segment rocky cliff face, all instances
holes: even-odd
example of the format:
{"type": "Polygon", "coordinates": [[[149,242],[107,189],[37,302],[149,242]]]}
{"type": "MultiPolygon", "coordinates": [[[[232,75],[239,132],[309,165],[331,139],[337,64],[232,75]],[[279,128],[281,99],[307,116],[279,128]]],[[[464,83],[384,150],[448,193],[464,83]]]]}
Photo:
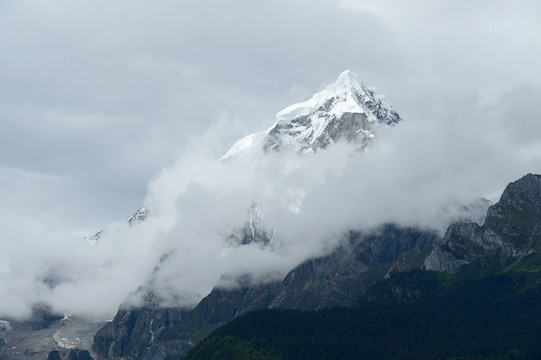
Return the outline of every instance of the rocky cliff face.
{"type": "Polygon", "coordinates": [[[433,244],[439,240],[435,233],[427,232],[412,228],[404,228],[389,224],[381,227],[373,232],[367,233],[351,232],[338,248],[330,254],[320,258],[308,260],[290,272],[284,279],[279,288],[279,292],[269,307],[311,310],[336,306],[353,306],[372,284],[394,271],[403,271],[418,265],[423,260],[418,254],[426,254],[433,244]],[[408,266],[402,266],[401,263],[404,258],[410,259],[408,266]]]}
{"type": "Polygon", "coordinates": [[[438,239],[436,234],[411,228],[402,228],[392,225],[385,225],[373,232],[367,233],[352,232],[346,235],[341,246],[329,255],[320,258],[308,260],[288,273],[282,281],[260,284],[253,284],[248,281],[233,289],[216,288],[192,310],[161,327],[157,327],[156,319],[163,317],[163,312],[180,312],[180,309],[137,309],[120,311],[112,322],[95,335],[94,350],[104,358],[112,359],[123,358],[146,359],[163,358],[167,355],[182,355],[199,341],[220,326],[249,311],[267,308],[286,308],[311,310],[334,306],[353,306],[369,286],[382,279],[390,272],[404,270],[421,265],[423,259],[438,239]],[[400,263],[404,259],[409,259],[407,266],[400,263]]]}
{"type": "Polygon", "coordinates": [[[499,202],[489,207],[483,226],[469,222],[451,224],[447,230],[443,244],[435,247],[424,263],[424,269],[429,270],[454,272],[461,266],[472,262],[484,256],[491,251],[498,251],[510,257],[522,258],[539,250],[536,245],[540,243],[541,237],[541,175],[528,174],[516,181],[509,184],[503,192],[499,202]]]}
{"type": "MultiPolygon", "coordinates": [[[[94,338],[93,348],[102,359],[118,359],[126,357],[136,359],[164,359],[169,355],[170,351],[164,335],[183,320],[188,313],[185,309],[173,308],[158,308],[154,306],[146,306],[136,309],[121,309],[112,321],[98,331],[94,338]]],[[[186,348],[176,342],[172,345],[181,352],[191,348],[189,343],[186,348]]]]}
{"type": "Polygon", "coordinates": [[[490,207],[488,211],[484,226],[491,229],[496,234],[507,244],[517,250],[517,254],[519,254],[533,250],[532,245],[540,237],[541,215],[541,175],[528,174],[516,181],[509,184],[503,193],[498,203],[490,207]]]}

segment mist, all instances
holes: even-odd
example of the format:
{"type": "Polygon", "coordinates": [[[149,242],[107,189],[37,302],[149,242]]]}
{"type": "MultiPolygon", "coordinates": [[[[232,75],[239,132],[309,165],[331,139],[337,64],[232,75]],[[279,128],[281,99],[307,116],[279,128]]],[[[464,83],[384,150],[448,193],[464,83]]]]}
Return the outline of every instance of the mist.
{"type": "Polygon", "coordinates": [[[39,2],[0,0],[0,294],[0,317],[28,318],[34,304],[45,304],[56,312],[101,319],[112,318],[121,302],[140,303],[146,290],[155,293],[163,305],[192,307],[215,286],[238,286],[239,279],[260,282],[277,280],[303,260],[331,252],[349,229],[367,231],[387,222],[444,232],[448,222],[467,217],[482,220],[482,212],[462,208],[482,197],[496,202],[507,184],[530,172],[541,173],[541,124],[539,120],[541,36],[541,9],[539,1],[519,0],[514,2],[466,1],[267,0],[203,1],[65,1],[39,2]],[[404,121],[381,136],[364,154],[343,143],[313,155],[271,154],[254,162],[218,160],[238,138],[270,127],[278,110],[308,98],[348,67],[393,104],[404,121]],[[253,202],[259,204],[266,230],[273,235],[271,243],[238,246],[226,239],[246,225],[253,202]],[[128,227],[125,218],[143,206],[150,210],[146,221],[128,227]],[[83,238],[102,229],[106,230],[96,245],[83,238]]]}
{"type": "MultiPolygon", "coordinates": [[[[464,214],[461,206],[482,197],[497,201],[506,184],[529,172],[539,172],[541,164],[541,142],[535,134],[541,133],[541,124],[535,120],[537,111],[534,105],[541,92],[532,87],[520,87],[487,104],[471,93],[458,94],[436,117],[407,119],[380,135],[375,144],[361,154],[348,144],[339,143],[313,154],[271,153],[252,161],[240,158],[220,162],[224,125],[239,124],[226,116],[220,117],[201,137],[192,139],[173,164],[165,167],[149,181],[144,206],[150,211],[147,220],[130,226],[122,219],[108,226],[96,245],[49,223],[5,213],[2,217],[3,237],[6,241],[0,242],[0,291],[3,295],[0,311],[1,316],[21,318],[28,317],[34,304],[47,304],[56,312],[103,319],[113,316],[119,305],[129,299],[131,304],[140,304],[140,289],[153,292],[164,306],[192,307],[216,286],[235,287],[240,279],[261,282],[281,279],[294,267],[307,259],[327,254],[342,241],[348,230],[368,231],[388,222],[434,230],[442,235],[449,223],[464,216],[479,217],[478,213],[464,214]],[[248,210],[255,201],[260,206],[265,230],[273,234],[270,243],[241,245],[226,241],[228,235],[238,233],[250,218],[248,210]]],[[[63,179],[49,179],[61,184],[63,179]]]]}

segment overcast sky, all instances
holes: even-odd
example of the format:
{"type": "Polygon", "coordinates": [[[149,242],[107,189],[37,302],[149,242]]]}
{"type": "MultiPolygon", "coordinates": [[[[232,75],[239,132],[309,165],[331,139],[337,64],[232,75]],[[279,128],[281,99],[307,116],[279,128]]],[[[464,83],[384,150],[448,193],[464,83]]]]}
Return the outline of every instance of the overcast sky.
{"type": "Polygon", "coordinates": [[[448,107],[459,106],[464,101],[495,101],[507,91],[538,91],[541,81],[539,62],[541,51],[541,5],[536,1],[217,1],[62,1],[0,1],[0,179],[3,211],[22,211],[45,222],[54,222],[78,232],[93,231],[115,219],[129,215],[142,204],[147,182],[161,167],[171,164],[191,138],[198,137],[219,120],[232,124],[216,142],[216,156],[226,151],[236,138],[271,126],[276,112],[296,101],[304,100],[347,68],[353,70],[361,80],[387,96],[407,121],[436,117],[448,107]]]}
{"type": "MultiPolygon", "coordinates": [[[[541,122],[538,115],[541,96],[541,3],[535,0],[495,1],[424,1],[288,0],[178,1],[100,0],[0,1],[0,222],[5,234],[0,241],[6,255],[17,240],[31,246],[44,234],[65,231],[82,237],[130,215],[145,203],[152,203],[172,189],[175,177],[166,176],[200,168],[187,160],[204,143],[204,161],[221,156],[241,136],[268,128],[281,108],[308,98],[349,68],[367,85],[376,88],[402,115],[404,122],[364,164],[373,168],[379,179],[388,175],[401,176],[410,187],[422,178],[437,178],[423,189],[435,193],[450,180],[445,196],[463,190],[466,196],[498,196],[505,184],[528,172],[541,172],[541,122]],[[394,172],[377,166],[379,159],[393,157],[394,172]],[[434,173],[426,164],[433,161],[434,173]],[[169,183],[160,189],[161,180],[169,183]]],[[[390,192],[405,202],[422,195],[417,189],[408,196],[390,192]]],[[[313,197],[312,204],[325,204],[327,197],[313,197]]],[[[343,178],[328,180],[344,186],[343,178]]],[[[362,177],[364,173],[354,171],[348,175],[362,177]]],[[[341,225],[348,225],[356,219],[346,219],[341,225]]],[[[423,209],[439,201],[427,201],[423,209]]],[[[200,180],[213,190],[212,183],[200,180]]]]}

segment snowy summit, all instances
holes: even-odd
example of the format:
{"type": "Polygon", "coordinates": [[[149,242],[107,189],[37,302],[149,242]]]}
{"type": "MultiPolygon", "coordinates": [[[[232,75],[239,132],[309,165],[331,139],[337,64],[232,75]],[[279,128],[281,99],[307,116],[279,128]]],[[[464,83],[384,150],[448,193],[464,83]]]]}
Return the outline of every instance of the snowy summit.
{"type": "Polygon", "coordinates": [[[221,159],[224,160],[235,157],[245,157],[252,158],[270,151],[281,151],[285,149],[299,153],[315,152],[339,141],[346,141],[357,145],[361,149],[366,148],[381,128],[386,128],[396,125],[401,119],[396,110],[373,91],[358,81],[351,71],[347,70],[340,74],[336,82],[328,86],[323,90],[315,94],[307,101],[292,105],[277,113],[275,123],[266,131],[249,135],[236,142],[231,148],[221,159]]]}

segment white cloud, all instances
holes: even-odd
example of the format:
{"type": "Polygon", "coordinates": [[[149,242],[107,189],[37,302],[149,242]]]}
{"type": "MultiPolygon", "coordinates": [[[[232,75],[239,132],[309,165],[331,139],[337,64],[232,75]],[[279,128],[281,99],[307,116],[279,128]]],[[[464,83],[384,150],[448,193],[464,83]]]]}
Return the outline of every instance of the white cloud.
{"type": "MultiPolygon", "coordinates": [[[[447,223],[458,215],[447,205],[466,203],[479,196],[501,192],[506,183],[539,168],[540,153],[537,139],[515,131],[516,121],[528,121],[525,117],[516,120],[517,109],[524,109],[524,116],[531,115],[531,109],[523,106],[524,99],[536,98],[536,89],[518,89],[515,94],[497,102],[505,106],[484,108],[469,96],[457,98],[457,106],[443,111],[437,119],[407,120],[382,135],[381,139],[365,153],[354,153],[348,144],[338,144],[325,151],[303,156],[292,154],[271,154],[254,162],[231,161],[219,162],[211,146],[222,135],[223,123],[219,123],[198,141],[194,140],[175,164],[162,170],[150,183],[145,202],[152,214],[146,221],[131,227],[122,221],[109,227],[97,246],[91,246],[81,239],[66,235],[36,218],[29,222],[16,216],[5,217],[2,268],[2,287],[11,290],[1,313],[14,312],[13,304],[22,298],[50,304],[55,310],[91,316],[110,316],[130,292],[150,281],[156,292],[170,304],[192,306],[225,276],[230,278],[249,273],[256,279],[277,278],[307,258],[322,254],[336,244],[344,232],[350,229],[366,229],[384,222],[393,222],[443,231],[447,223]],[[267,228],[277,230],[273,246],[261,247],[257,244],[236,247],[224,240],[227,234],[239,230],[248,220],[247,210],[255,199],[261,203],[267,228]],[[46,286],[44,281],[57,283],[52,289],[46,286]]],[[[15,314],[24,314],[30,304],[29,300],[16,307],[15,314]]]]}
{"type": "Polygon", "coordinates": [[[499,194],[507,182],[540,169],[538,102],[541,83],[538,68],[541,9],[536,1],[507,2],[349,1],[314,1],[148,2],[69,1],[0,3],[0,126],[1,251],[0,292],[8,295],[0,311],[23,315],[33,301],[43,301],[75,313],[110,314],[128,293],[151,277],[158,259],[165,253],[172,253],[155,280],[164,294],[180,294],[190,303],[205,293],[225,273],[237,274],[253,268],[280,273],[305,257],[321,252],[326,242],[347,227],[369,226],[385,219],[441,228],[432,210],[451,200],[461,201],[476,196],[499,194]],[[406,120],[362,157],[347,157],[342,147],[304,159],[270,157],[259,165],[221,164],[215,161],[237,137],[270,126],[275,112],[319,88],[347,67],[356,71],[361,79],[384,93],[406,120]],[[274,254],[256,247],[223,249],[220,234],[243,223],[247,206],[255,197],[265,202],[268,225],[280,229],[283,248],[274,254]],[[154,211],[148,223],[104,239],[99,247],[90,247],[71,233],[83,234],[137,209],[144,194],[146,181],[153,175],[144,204],[154,211]],[[40,282],[47,273],[65,281],[52,290],[40,282]],[[302,195],[305,206],[295,215],[290,208],[302,195]],[[103,294],[93,302],[88,294],[103,294]]]}

